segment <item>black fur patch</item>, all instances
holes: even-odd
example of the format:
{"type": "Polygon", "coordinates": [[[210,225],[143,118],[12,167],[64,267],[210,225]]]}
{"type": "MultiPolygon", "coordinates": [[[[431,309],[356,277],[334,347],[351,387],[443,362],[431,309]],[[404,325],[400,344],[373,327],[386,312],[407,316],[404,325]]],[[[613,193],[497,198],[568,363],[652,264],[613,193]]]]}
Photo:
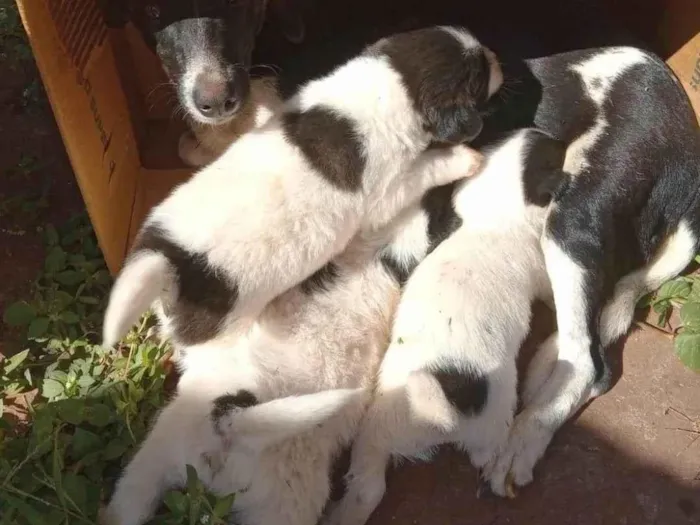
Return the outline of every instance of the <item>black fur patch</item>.
{"type": "Polygon", "coordinates": [[[220,396],[214,399],[212,409],[210,415],[213,425],[217,428],[221,418],[233,410],[247,408],[258,404],[258,400],[254,394],[247,390],[240,390],[235,394],[228,394],[220,396]]]}
{"type": "Polygon", "coordinates": [[[435,141],[452,144],[473,140],[482,131],[483,123],[480,111],[488,99],[488,86],[490,75],[490,66],[483,47],[479,46],[467,50],[454,36],[439,28],[428,28],[393,35],[371,48],[370,52],[382,53],[389,57],[393,67],[400,73],[417,110],[424,117],[426,129],[433,134],[435,141]]]}
{"type": "Polygon", "coordinates": [[[447,238],[462,225],[462,220],[456,213],[452,205],[452,199],[457,182],[434,188],[428,191],[421,200],[421,205],[428,215],[428,226],[429,248],[428,253],[432,252],[441,242],[447,238]]]}
{"type": "Polygon", "coordinates": [[[483,375],[464,368],[459,368],[454,365],[436,365],[428,371],[439,381],[446,398],[452,405],[464,415],[469,416],[474,416],[479,414],[485,406],[488,398],[488,379],[483,375]]]}
{"type": "Polygon", "coordinates": [[[286,112],[283,117],[284,132],[288,140],[300,148],[309,163],[330,183],[337,188],[349,192],[358,192],[362,186],[362,177],[365,166],[365,158],[362,144],[351,120],[322,107],[315,107],[303,112],[286,112]]]}
{"type": "Polygon", "coordinates": [[[331,261],[317,271],[300,284],[301,290],[306,294],[310,295],[317,292],[328,291],[331,286],[339,279],[339,270],[337,265],[331,261]]]}
{"type": "Polygon", "coordinates": [[[528,202],[541,207],[547,206],[560,192],[564,191],[569,178],[563,171],[564,161],[566,154],[567,144],[551,137],[546,134],[535,129],[531,129],[527,134],[528,147],[525,153],[523,180],[525,197],[528,202]]]}
{"type": "Polygon", "coordinates": [[[157,226],[152,225],[145,228],[134,243],[133,253],[145,250],[160,252],[167,258],[174,269],[178,282],[178,296],[168,313],[172,317],[175,333],[180,342],[187,345],[197,344],[207,340],[216,334],[221,323],[235,305],[238,295],[238,287],[236,283],[232,283],[210,266],[204,254],[189,252],[168,239],[164,231],[157,226]]]}
{"type": "Polygon", "coordinates": [[[399,262],[393,254],[389,252],[390,253],[382,253],[380,257],[381,262],[384,267],[392,276],[401,288],[405,285],[408,279],[418,264],[418,261],[413,261],[408,266],[399,262]]]}

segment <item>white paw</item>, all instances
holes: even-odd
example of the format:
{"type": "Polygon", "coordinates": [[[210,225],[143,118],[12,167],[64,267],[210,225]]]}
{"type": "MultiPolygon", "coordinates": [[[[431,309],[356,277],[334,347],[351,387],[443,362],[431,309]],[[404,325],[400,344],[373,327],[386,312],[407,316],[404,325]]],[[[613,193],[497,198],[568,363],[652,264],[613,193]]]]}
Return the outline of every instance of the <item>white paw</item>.
{"type": "Polygon", "coordinates": [[[202,145],[191,131],[185,131],[180,137],[178,145],[178,154],[183,161],[190,166],[195,167],[200,167],[209,163],[212,159],[212,157],[203,145],[202,145]]]}
{"type": "Polygon", "coordinates": [[[464,145],[458,145],[453,147],[453,153],[459,160],[459,167],[456,172],[461,173],[463,177],[470,177],[475,175],[480,169],[484,161],[484,156],[476,150],[464,145]]]}
{"type": "Polygon", "coordinates": [[[499,496],[511,498],[517,496],[516,487],[522,487],[533,481],[533,471],[536,464],[543,455],[554,433],[526,412],[518,416],[511,432],[508,443],[493,465],[490,465],[486,473],[487,478],[492,491],[499,496]]]}

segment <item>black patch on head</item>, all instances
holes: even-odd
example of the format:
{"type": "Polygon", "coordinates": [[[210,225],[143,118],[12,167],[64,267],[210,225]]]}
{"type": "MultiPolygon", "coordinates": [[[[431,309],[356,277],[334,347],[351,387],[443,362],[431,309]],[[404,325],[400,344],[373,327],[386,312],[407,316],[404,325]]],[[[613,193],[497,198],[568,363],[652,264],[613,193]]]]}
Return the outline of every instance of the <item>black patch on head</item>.
{"type": "Polygon", "coordinates": [[[214,427],[219,431],[219,423],[220,419],[232,411],[251,407],[258,404],[257,398],[254,394],[247,390],[240,390],[235,394],[228,394],[220,396],[214,399],[210,415],[214,427]]]}
{"type": "Polygon", "coordinates": [[[453,364],[447,365],[435,365],[428,370],[437,380],[440,384],[445,396],[450,403],[465,416],[476,416],[482,411],[487,402],[489,385],[488,380],[484,375],[464,367],[459,367],[453,364]]]}
{"type": "Polygon", "coordinates": [[[304,281],[300,284],[301,289],[305,294],[310,295],[314,293],[328,291],[333,284],[339,279],[339,268],[335,263],[331,261],[318,270],[304,281]]]}
{"type": "Polygon", "coordinates": [[[409,265],[404,264],[397,259],[389,250],[388,252],[382,253],[380,257],[381,262],[385,269],[394,279],[400,287],[403,287],[418,264],[418,260],[413,259],[409,265]]]}
{"type": "Polygon", "coordinates": [[[482,46],[466,49],[463,44],[452,35],[439,28],[429,28],[396,34],[370,48],[370,52],[376,52],[388,56],[394,68],[400,73],[418,112],[422,115],[427,130],[432,133],[435,141],[452,144],[471,141],[479,135],[483,126],[481,111],[488,100],[488,85],[490,77],[490,65],[482,46]]]}
{"type": "Polygon", "coordinates": [[[425,193],[421,201],[421,205],[428,216],[428,228],[429,246],[428,253],[432,252],[441,242],[447,238],[462,225],[462,220],[456,213],[452,204],[452,200],[455,189],[459,181],[434,188],[425,193]]]}
{"type": "Polygon", "coordinates": [[[567,146],[564,142],[557,140],[538,130],[533,129],[527,131],[527,148],[524,154],[524,164],[523,181],[525,197],[529,203],[543,207],[548,205],[560,192],[564,191],[569,178],[563,171],[563,167],[566,154],[567,146]]]}
{"type": "Polygon", "coordinates": [[[330,183],[338,189],[351,192],[359,191],[362,186],[362,177],[365,166],[365,158],[362,144],[351,120],[323,107],[314,107],[304,112],[297,111],[287,112],[283,115],[283,127],[286,138],[301,150],[309,163],[330,183]]]}
{"type": "Polygon", "coordinates": [[[164,230],[155,225],[149,225],[140,234],[134,244],[132,254],[147,250],[161,253],[166,257],[173,268],[178,282],[178,296],[167,312],[172,321],[177,339],[185,345],[197,344],[209,339],[217,333],[222,322],[235,305],[238,295],[238,287],[236,283],[232,283],[224,276],[217,274],[217,270],[211,267],[204,254],[190,252],[168,239],[164,230]]]}

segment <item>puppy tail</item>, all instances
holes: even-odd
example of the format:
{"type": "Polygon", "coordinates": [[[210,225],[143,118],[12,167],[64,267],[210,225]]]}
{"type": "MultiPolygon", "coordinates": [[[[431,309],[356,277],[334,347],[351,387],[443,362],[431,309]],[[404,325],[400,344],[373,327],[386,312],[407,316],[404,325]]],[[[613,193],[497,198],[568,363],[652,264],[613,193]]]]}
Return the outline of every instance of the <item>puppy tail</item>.
{"type": "Polygon", "coordinates": [[[223,396],[214,401],[214,406],[211,416],[216,432],[235,446],[241,445],[254,450],[260,450],[321,425],[331,417],[352,403],[362,401],[366,394],[365,389],[339,389],[298,396],[291,396],[277,399],[257,405],[241,407],[235,405],[235,396],[223,396]]]}
{"type": "Polygon", "coordinates": [[[118,277],[111,291],[110,296],[103,323],[103,346],[110,347],[120,340],[159,296],[166,287],[172,276],[168,259],[161,253],[149,250],[136,254],[128,260],[118,277]]]}

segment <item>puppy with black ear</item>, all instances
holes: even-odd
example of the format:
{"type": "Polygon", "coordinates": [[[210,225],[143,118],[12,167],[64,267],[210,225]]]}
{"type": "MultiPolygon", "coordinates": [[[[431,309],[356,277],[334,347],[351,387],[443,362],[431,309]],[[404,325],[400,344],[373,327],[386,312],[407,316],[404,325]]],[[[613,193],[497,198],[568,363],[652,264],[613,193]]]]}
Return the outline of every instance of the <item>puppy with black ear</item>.
{"type": "Polygon", "coordinates": [[[463,28],[432,27],[383,39],[326,76],[305,84],[266,125],[248,133],[151,211],[112,290],[104,324],[104,345],[114,344],[153,302],[160,299],[169,316],[174,342],[189,345],[238,332],[241,318],[254,317],[275,297],[304,280],[340,253],[356,233],[381,228],[404,207],[418,200],[426,190],[471,175],[479,169],[482,155],[463,145],[429,148],[435,142],[456,142],[472,139],[476,128],[473,114],[498,88],[502,79],[497,60],[463,28]],[[465,107],[467,111],[457,125],[440,121],[447,107],[465,107]],[[430,62],[421,54],[428,43],[431,47],[430,62]]]}
{"type": "Polygon", "coordinates": [[[488,476],[508,438],[517,403],[516,357],[530,327],[531,304],[535,298],[547,298],[551,293],[539,240],[550,200],[568,181],[563,169],[566,145],[533,128],[516,132],[488,152],[485,166],[477,177],[460,183],[453,196],[454,209],[463,224],[420,263],[408,280],[397,309],[390,344],[379,371],[375,396],[354,442],[346,495],[331,509],[326,525],[363,525],[384,496],[386,465],[392,456],[418,458],[429,456],[442,444],[453,443],[468,453],[473,464],[488,476]]]}

